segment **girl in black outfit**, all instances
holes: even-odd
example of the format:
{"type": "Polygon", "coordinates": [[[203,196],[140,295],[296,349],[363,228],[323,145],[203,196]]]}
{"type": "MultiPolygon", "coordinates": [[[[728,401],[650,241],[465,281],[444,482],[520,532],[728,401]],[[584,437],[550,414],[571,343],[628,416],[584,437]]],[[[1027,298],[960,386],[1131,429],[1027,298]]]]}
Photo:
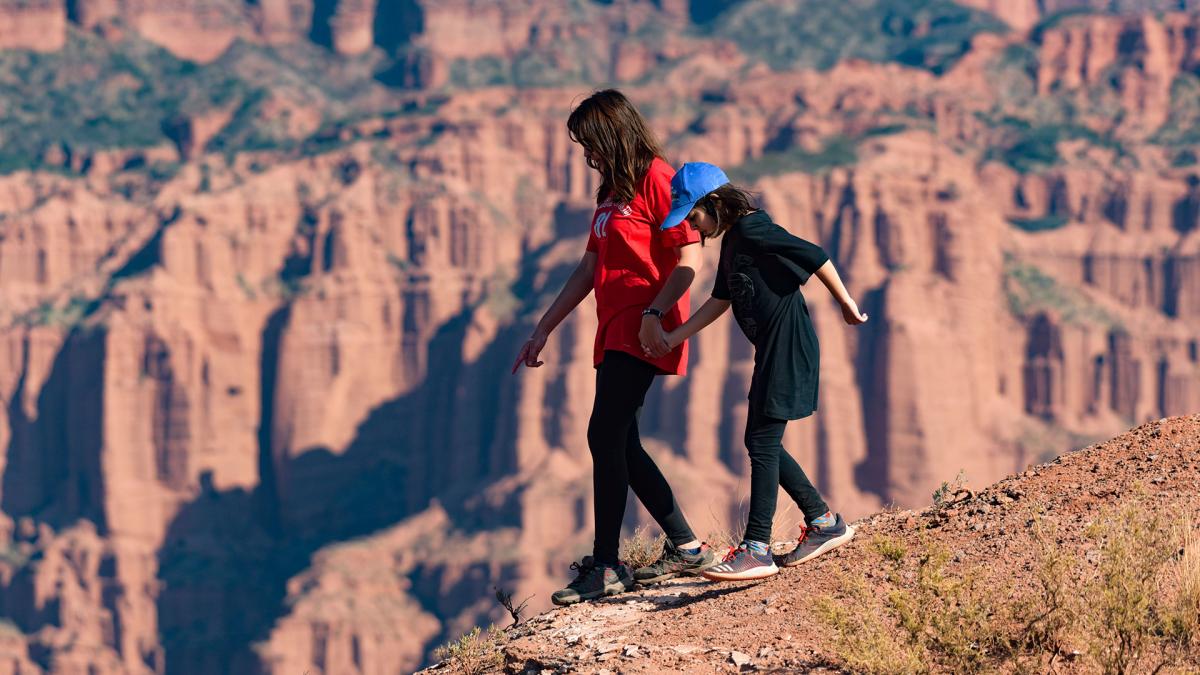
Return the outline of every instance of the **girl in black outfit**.
{"type": "Polygon", "coordinates": [[[782,486],[803,511],[806,522],[798,547],[778,561],[786,566],[802,563],[850,540],[855,532],[838,514],[833,514],[801,468],[780,444],[787,421],[807,417],[817,409],[819,345],[800,286],[815,274],[840,303],[845,323],[856,326],[867,321],[845,288],[831,260],[819,246],[790,234],[759,209],[747,193],[731,185],[722,170],[710,164],[690,163],[681,168],[672,181],[673,208],[663,227],[683,226],[697,229],[705,239],[723,235],[718,271],[711,297],[683,325],[667,334],[668,346],[678,345],[722,315],[731,306],[742,331],[755,347],[755,362],[749,394],[749,410],[745,439],[751,462],[750,512],[743,541],[722,563],[701,572],[713,580],[758,579],[778,573],[778,567],[769,550],[778,486],[782,486]]]}

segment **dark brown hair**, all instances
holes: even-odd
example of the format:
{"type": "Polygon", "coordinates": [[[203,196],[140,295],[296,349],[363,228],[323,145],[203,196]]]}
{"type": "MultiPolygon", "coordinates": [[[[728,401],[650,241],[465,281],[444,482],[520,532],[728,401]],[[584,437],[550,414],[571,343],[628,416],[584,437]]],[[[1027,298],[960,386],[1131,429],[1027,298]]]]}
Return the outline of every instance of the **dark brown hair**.
{"type": "Polygon", "coordinates": [[[596,198],[598,204],[607,199],[622,203],[630,203],[634,198],[638,185],[655,158],[664,156],[659,143],[640,113],[620,91],[613,89],[594,92],[573,110],[567,122],[570,137],[593,155],[588,165],[602,173],[602,181],[597,191],[596,198]]]}
{"type": "Polygon", "coordinates": [[[726,183],[696,202],[696,207],[704,209],[717,222],[717,230],[710,238],[719,237],[729,230],[741,217],[758,210],[757,201],[749,192],[730,183],[726,183]]]}

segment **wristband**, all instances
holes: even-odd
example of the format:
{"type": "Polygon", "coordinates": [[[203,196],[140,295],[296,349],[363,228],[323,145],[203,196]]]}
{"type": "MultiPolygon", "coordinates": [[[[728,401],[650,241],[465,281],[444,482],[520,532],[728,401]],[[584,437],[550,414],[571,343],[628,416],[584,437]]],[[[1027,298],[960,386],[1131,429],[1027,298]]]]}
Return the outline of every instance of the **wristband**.
{"type": "Polygon", "coordinates": [[[659,310],[652,307],[648,307],[642,311],[642,317],[650,316],[654,316],[661,320],[663,316],[663,312],[659,310]]]}

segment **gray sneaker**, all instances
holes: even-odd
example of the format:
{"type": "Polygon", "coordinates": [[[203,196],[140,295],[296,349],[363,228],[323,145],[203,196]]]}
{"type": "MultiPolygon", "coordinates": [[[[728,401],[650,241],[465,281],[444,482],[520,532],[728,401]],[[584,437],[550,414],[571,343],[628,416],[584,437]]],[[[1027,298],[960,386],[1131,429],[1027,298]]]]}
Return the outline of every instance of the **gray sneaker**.
{"type": "Polygon", "coordinates": [[[608,595],[613,595],[628,591],[633,587],[634,583],[628,568],[623,562],[614,567],[596,564],[591,556],[585,556],[581,563],[572,563],[570,569],[577,572],[577,576],[567,587],[555,592],[550,599],[554,604],[564,606],[608,595]]]}
{"type": "Polygon", "coordinates": [[[705,569],[713,565],[717,562],[711,548],[706,544],[701,545],[699,553],[695,554],[688,554],[682,551],[669,540],[664,545],[663,553],[655,562],[635,570],[634,578],[638,583],[647,584],[656,583],[682,575],[694,576],[699,574],[705,569]]]}
{"type": "Polygon", "coordinates": [[[776,564],[781,567],[789,567],[801,564],[842,545],[851,540],[855,533],[855,529],[844,521],[841,515],[837,513],[835,524],[827,527],[804,527],[797,546],[792,552],[775,557],[776,564]]]}
{"type": "Polygon", "coordinates": [[[736,581],[761,579],[775,575],[779,571],[769,552],[760,555],[749,550],[743,545],[730,551],[720,563],[703,571],[702,574],[705,578],[716,581],[736,581]]]}

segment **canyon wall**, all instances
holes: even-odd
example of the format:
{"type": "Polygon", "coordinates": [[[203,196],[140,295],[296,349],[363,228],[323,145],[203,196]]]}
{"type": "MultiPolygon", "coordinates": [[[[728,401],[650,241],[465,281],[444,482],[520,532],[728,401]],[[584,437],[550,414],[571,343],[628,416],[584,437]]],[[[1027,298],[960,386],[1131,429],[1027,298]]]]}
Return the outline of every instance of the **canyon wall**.
{"type": "MultiPolygon", "coordinates": [[[[827,249],[871,322],[851,329],[819,283],[804,288],[823,351],[819,413],[789,426],[785,443],[836,507],[852,519],[887,505],[917,506],[960,471],[978,485],[1148,420],[1200,407],[1200,177],[1178,153],[1188,146],[1189,107],[1176,92],[1199,68],[1194,15],[1073,17],[1036,34],[977,35],[960,63],[942,75],[893,63],[843,62],[828,71],[772,71],[729,45],[686,36],[650,50],[631,38],[641,25],[686,20],[681,3],[615,3],[594,31],[557,3],[422,3],[399,8],[414,29],[380,31],[371,2],[90,2],[8,3],[5,9],[114,36],[130,27],[187,60],[215,60],[238,38],[280,46],[311,40],[348,55],[379,47],[403,51],[400,90],[438,88],[438,104],[421,107],[376,81],[370,97],[395,101],[394,113],[350,116],[331,130],[318,114],[287,132],[322,145],[216,153],[207,144],[238,116],[218,106],[167,119],[175,145],[113,149],[0,178],[0,673],[387,673],[412,671],[436,644],[499,616],[491,589],[498,584],[540,608],[590,542],[590,462],[585,440],[594,376],[590,359],[595,320],[590,299],[550,338],[542,368],[509,374],[518,348],[582,254],[597,179],[563,129],[568,109],[590,84],[455,86],[460,64],[571,45],[562,62],[590,52],[649,115],[674,164],[699,159],[719,163],[757,192],[776,221],[827,249]],[[145,165],[174,162],[174,173],[151,177],[145,165]]],[[[753,352],[726,317],[695,338],[691,374],[658,382],[641,416],[641,430],[699,533],[741,527],[749,467],[741,441],[753,352]]],[[[717,246],[708,246],[694,304],[710,289],[717,246]]],[[[52,31],[38,29],[45,42],[5,42],[5,48],[56,50],[52,31]]],[[[799,514],[782,508],[777,537],[790,537],[799,514]]],[[[631,507],[630,526],[648,519],[631,507]]]]}

